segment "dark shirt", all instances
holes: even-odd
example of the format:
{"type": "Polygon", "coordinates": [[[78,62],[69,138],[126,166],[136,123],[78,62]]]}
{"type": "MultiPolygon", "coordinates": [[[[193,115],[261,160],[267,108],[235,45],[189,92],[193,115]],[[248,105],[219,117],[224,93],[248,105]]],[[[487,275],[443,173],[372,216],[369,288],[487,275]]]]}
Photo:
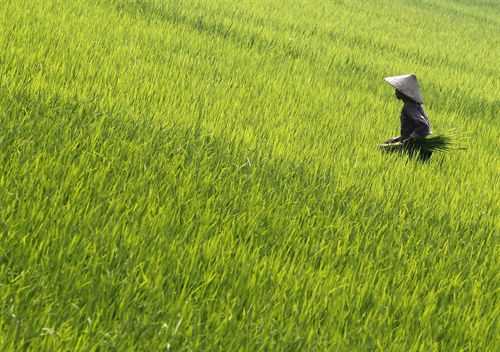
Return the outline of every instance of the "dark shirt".
{"type": "Polygon", "coordinates": [[[430,129],[430,123],[425,111],[420,103],[405,101],[400,117],[401,127],[400,133],[402,141],[406,139],[413,133],[417,135],[422,138],[432,133],[430,129]]]}

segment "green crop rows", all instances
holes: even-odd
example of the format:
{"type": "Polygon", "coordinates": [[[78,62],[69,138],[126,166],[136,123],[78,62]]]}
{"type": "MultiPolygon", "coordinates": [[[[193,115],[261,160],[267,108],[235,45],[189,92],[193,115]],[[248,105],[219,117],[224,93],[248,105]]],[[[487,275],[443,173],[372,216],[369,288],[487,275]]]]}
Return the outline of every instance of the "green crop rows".
{"type": "Polygon", "coordinates": [[[499,206],[500,6],[498,1],[305,1],[25,0],[0,0],[0,351],[38,351],[194,351],[300,351],[499,351],[499,206]],[[401,155],[380,154],[376,144],[398,133],[401,104],[382,77],[416,72],[434,132],[454,130],[467,137],[463,150],[434,155],[427,164],[401,155]]]}

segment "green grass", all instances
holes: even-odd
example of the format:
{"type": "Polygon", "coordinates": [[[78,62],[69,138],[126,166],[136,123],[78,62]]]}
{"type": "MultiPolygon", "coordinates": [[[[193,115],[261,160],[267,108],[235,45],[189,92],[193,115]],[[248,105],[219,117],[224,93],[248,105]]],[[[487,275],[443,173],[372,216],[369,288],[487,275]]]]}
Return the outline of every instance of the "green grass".
{"type": "Polygon", "coordinates": [[[497,1],[402,1],[390,2],[342,1],[268,1],[52,0],[0,1],[0,350],[67,350],[225,350],[496,351],[500,343],[498,326],[499,142],[500,8],[497,1]],[[377,145],[398,132],[400,103],[382,77],[415,72],[419,78],[434,133],[455,129],[470,137],[466,150],[435,155],[425,164],[404,156],[379,153],[377,145]]]}

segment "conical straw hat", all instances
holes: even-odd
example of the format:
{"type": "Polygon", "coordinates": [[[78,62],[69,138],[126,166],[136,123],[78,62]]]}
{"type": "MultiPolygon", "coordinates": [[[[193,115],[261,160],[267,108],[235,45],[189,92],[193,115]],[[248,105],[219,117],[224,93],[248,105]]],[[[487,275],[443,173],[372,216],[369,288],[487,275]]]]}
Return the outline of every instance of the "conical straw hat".
{"type": "Polygon", "coordinates": [[[417,79],[415,74],[404,75],[384,78],[384,79],[395,88],[410,98],[423,105],[423,99],[421,95],[417,79]]]}

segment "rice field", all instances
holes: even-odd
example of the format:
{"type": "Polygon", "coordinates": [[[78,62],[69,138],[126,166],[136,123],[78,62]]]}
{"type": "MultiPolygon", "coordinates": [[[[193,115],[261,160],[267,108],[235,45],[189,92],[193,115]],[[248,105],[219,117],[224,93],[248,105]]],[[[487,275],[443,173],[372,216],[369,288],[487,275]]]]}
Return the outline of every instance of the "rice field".
{"type": "Polygon", "coordinates": [[[499,351],[499,210],[500,4],[494,0],[356,1],[230,0],[0,0],[0,351],[499,351]],[[453,131],[465,137],[460,150],[434,154],[427,164],[403,155],[381,153],[376,145],[398,134],[401,105],[382,78],[405,73],[417,74],[434,133],[453,131]]]}

